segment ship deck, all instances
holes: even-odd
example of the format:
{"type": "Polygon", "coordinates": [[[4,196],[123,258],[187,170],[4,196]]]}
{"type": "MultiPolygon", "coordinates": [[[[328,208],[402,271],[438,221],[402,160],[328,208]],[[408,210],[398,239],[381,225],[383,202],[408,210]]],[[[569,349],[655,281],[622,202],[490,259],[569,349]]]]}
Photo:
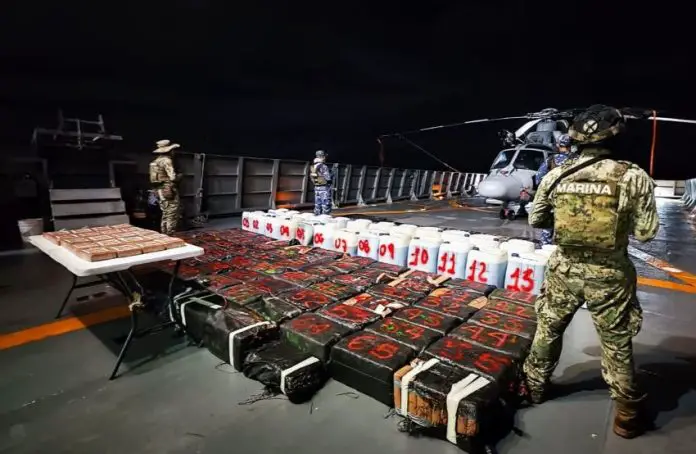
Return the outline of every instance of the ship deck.
{"type": "MultiPolygon", "coordinates": [[[[15,453],[58,452],[83,453],[273,453],[277,452],[326,453],[453,453],[462,451],[444,441],[409,436],[397,430],[397,418],[389,417],[385,406],[332,380],[308,404],[292,405],[283,398],[253,401],[248,398],[260,392],[261,386],[226,367],[205,350],[189,346],[165,332],[136,342],[119,380],[106,380],[129,323],[122,299],[107,287],[97,296],[94,289],[78,291],[70,304],[69,315],[57,323],[52,318],[72,279],[67,272],[44,255],[28,249],[20,254],[0,256],[0,450],[15,453]]],[[[562,398],[516,412],[515,428],[495,446],[499,453],[536,454],[543,452],[622,454],[693,453],[696,442],[696,246],[695,234],[677,200],[659,199],[661,229],[657,239],[647,244],[634,244],[630,251],[640,275],[639,295],[645,318],[642,330],[635,340],[635,352],[640,379],[651,395],[652,409],[657,413],[656,430],[632,442],[617,438],[611,431],[613,405],[600,375],[600,350],[588,311],[580,310],[566,333],[562,358],[553,380],[562,385],[562,398]]],[[[535,234],[525,220],[500,221],[496,209],[442,201],[418,201],[337,210],[338,213],[363,214],[426,226],[438,226],[527,238],[535,234]]],[[[239,219],[212,222],[212,227],[233,226],[239,219]]]]}

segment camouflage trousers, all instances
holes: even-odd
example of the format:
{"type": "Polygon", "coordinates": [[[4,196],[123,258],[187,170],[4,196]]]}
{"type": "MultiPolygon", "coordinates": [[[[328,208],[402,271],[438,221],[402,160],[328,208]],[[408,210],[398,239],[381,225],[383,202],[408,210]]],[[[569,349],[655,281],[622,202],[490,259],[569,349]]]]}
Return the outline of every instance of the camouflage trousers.
{"type": "Polygon", "coordinates": [[[327,186],[317,187],[316,186],[314,194],[315,202],[314,215],[331,214],[332,208],[331,192],[331,188],[327,186]]]}
{"type": "Polygon", "coordinates": [[[608,385],[612,399],[628,402],[640,401],[644,396],[638,388],[635,378],[632,339],[639,331],[642,323],[642,313],[636,297],[636,270],[628,260],[626,266],[619,269],[587,264],[570,263],[557,253],[550,260],[543,289],[536,306],[538,326],[530,353],[524,365],[524,370],[530,390],[541,390],[548,383],[561,355],[564,332],[578,309],[586,302],[600,340],[602,357],[601,364],[603,378],[608,385]]]}
{"type": "Polygon", "coordinates": [[[162,214],[161,221],[161,233],[168,235],[174,234],[177,228],[179,217],[180,200],[178,195],[171,199],[166,199],[163,197],[158,197],[159,206],[162,214]]]}
{"type": "Polygon", "coordinates": [[[553,229],[542,229],[539,236],[540,243],[543,245],[548,245],[552,244],[553,240],[553,229]]]}

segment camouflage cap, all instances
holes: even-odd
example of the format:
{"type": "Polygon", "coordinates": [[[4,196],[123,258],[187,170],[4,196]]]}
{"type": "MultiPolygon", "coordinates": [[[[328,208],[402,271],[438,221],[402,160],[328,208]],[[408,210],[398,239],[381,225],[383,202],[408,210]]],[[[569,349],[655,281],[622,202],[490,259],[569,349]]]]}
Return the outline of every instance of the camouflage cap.
{"type": "Polygon", "coordinates": [[[575,117],[568,132],[569,137],[581,144],[595,143],[617,135],[625,129],[625,119],[621,112],[616,108],[604,105],[594,105],[575,117]]]}

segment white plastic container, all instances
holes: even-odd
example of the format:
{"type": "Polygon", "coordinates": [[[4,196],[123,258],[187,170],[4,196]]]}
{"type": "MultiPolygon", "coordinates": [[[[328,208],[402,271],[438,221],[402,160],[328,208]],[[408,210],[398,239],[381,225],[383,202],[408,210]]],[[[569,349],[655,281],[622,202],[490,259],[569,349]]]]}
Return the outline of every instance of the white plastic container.
{"type": "Polygon", "coordinates": [[[488,234],[473,234],[469,237],[473,246],[481,248],[490,248],[490,245],[497,244],[495,248],[499,247],[499,238],[496,236],[488,234]]]}
{"type": "Polygon", "coordinates": [[[418,226],[410,224],[399,224],[401,225],[396,225],[391,228],[389,232],[397,234],[404,234],[413,237],[415,233],[418,228],[418,226]]]}
{"type": "Polygon", "coordinates": [[[540,293],[543,282],[548,259],[546,255],[535,253],[523,253],[521,254],[513,253],[508,262],[505,283],[505,288],[509,290],[527,292],[537,295],[540,293]]]}
{"type": "Polygon", "coordinates": [[[350,220],[349,218],[345,217],[334,217],[333,219],[337,224],[339,229],[343,229],[346,228],[347,224],[350,220]]]}
{"type": "Polygon", "coordinates": [[[280,239],[280,227],[282,220],[281,218],[274,216],[266,215],[265,217],[264,230],[263,234],[268,237],[275,239],[280,239]]]}
{"type": "Polygon", "coordinates": [[[396,225],[392,222],[377,222],[379,223],[374,223],[369,227],[369,231],[376,232],[378,232],[389,233],[392,228],[396,225]]]}
{"type": "Polygon", "coordinates": [[[542,245],[541,249],[535,251],[536,253],[544,255],[548,257],[550,257],[558,248],[558,246],[554,245],[542,245]]]}
{"type": "Polygon", "coordinates": [[[297,219],[291,215],[284,215],[277,218],[279,221],[278,232],[277,239],[284,240],[292,240],[296,238],[296,233],[297,227],[299,223],[297,219]]]}
{"type": "Polygon", "coordinates": [[[334,247],[334,243],[335,235],[337,230],[337,224],[333,222],[325,224],[319,224],[314,226],[313,244],[314,246],[329,250],[336,250],[334,247]]]}
{"type": "Polygon", "coordinates": [[[439,249],[442,241],[439,237],[439,232],[431,232],[426,232],[425,236],[417,236],[413,237],[409,245],[407,264],[409,268],[432,273],[437,272],[438,257],[439,249]]]}
{"type": "Polygon", "coordinates": [[[303,214],[299,214],[299,217],[306,220],[311,220],[316,217],[315,216],[313,213],[301,213],[303,214]]]}
{"type": "Polygon", "coordinates": [[[381,262],[402,266],[406,266],[409,246],[410,241],[410,237],[405,235],[391,234],[386,235],[380,235],[379,240],[379,255],[378,260],[381,262]]]}
{"type": "Polygon", "coordinates": [[[350,231],[346,229],[340,229],[335,232],[334,239],[334,249],[340,252],[348,254],[351,256],[356,256],[358,249],[358,235],[354,232],[350,231]]]}
{"type": "Polygon", "coordinates": [[[378,233],[366,231],[357,234],[358,240],[357,256],[368,257],[378,261],[379,257],[380,236],[387,235],[384,233],[378,233]]]}
{"type": "Polygon", "coordinates": [[[309,222],[299,222],[295,234],[295,238],[299,241],[302,246],[308,246],[313,244],[314,230],[315,226],[320,225],[320,223],[308,221],[309,222]]]}
{"type": "Polygon", "coordinates": [[[505,282],[505,273],[507,265],[507,253],[500,249],[472,249],[468,255],[467,262],[466,279],[491,285],[502,288],[505,282]]]}
{"type": "Polygon", "coordinates": [[[443,242],[450,241],[454,241],[469,240],[470,233],[465,231],[457,230],[446,230],[441,233],[441,237],[443,242]]]}
{"type": "Polygon", "coordinates": [[[443,242],[439,249],[437,268],[437,274],[451,276],[449,277],[464,279],[466,278],[466,268],[468,256],[472,246],[469,240],[465,238],[461,238],[456,240],[443,242]]]}
{"type": "Polygon", "coordinates": [[[535,250],[535,244],[531,241],[522,240],[516,239],[511,239],[507,241],[500,243],[500,249],[506,251],[508,254],[508,259],[514,253],[518,254],[533,253],[535,250]]]}
{"type": "Polygon", "coordinates": [[[361,233],[361,232],[369,230],[369,228],[372,223],[370,220],[364,219],[354,219],[356,220],[350,219],[347,223],[345,228],[350,231],[357,233],[361,233]]]}
{"type": "Polygon", "coordinates": [[[242,230],[249,231],[251,231],[252,219],[252,212],[246,211],[245,210],[242,214],[241,221],[241,226],[242,230]]]}

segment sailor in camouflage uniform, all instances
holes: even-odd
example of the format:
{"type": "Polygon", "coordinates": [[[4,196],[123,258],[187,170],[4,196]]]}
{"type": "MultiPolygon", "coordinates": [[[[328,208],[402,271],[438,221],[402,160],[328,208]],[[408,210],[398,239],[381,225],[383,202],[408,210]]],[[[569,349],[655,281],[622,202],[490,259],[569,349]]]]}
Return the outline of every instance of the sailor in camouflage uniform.
{"type": "MultiPolygon", "coordinates": [[[[559,137],[558,144],[558,153],[548,157],[542,164],[535,175],[536,188],[540,185],[541,180],[547,175],[550,170],[561,165],[571,157],[571,138],[566,134],[564,134],[559,137]]],[[[542,229],[540,235],[540,241],[542,245],[552,244],[553,234],[553,229],[542,229]]]]}
{"type": "Polygon", "coordinates": [[[331,185],[332,181],[331,174],[328,167],[325,162],[326,158],[326,153],[322,150],[317,150],[310,176],[314,185],[315,204],[314,215],[331,214],[332,208],[331,185]]]}
{"type": "Polygon", "coordinates": [[[174,150],[180,146],[179,144],[173,144],[168,140],[161,140],[156,142],[157,148],[152,152],[159,155],[150,163],[149,170],[150,182],[153,186],[162,213],[161,226],[161,233],[171,235],[176,231],[179,218],[180,199],[177,184],[180,179],[181,175],[175,172],[172,156],[174,150]]]}
{"type": "Polygon", "coordinates": [[[631,438],[641,435],[649,426],[643,406],[646,396],[638,387],[635,378],[632,339],[639,331],[642,323],[642,311],[636,297],[637,274],[627,252],[629,234],[643,243],[656,237],[659,225],[654,196],[654,182],[641,168],[629,162],[610,159],[609,143],[625,126],[624,118],[617,109],[599,105],[591,107],[574,119],[569,135],[579,146],[580,155],[549,172],[540,184],[529,221],[536,228],[554,228],[554,241],[559,247],[549,260],[544,287],[537,303],[538,326],[531,350],[524,366],[531,401],[539,404],[549,397],[549,381],[561,355],[563,334],[578,308],[586,303],[599,336],[602,350],[602,375],[616,404],[616,413],[613,430],[620,437],[631,438]]]}

